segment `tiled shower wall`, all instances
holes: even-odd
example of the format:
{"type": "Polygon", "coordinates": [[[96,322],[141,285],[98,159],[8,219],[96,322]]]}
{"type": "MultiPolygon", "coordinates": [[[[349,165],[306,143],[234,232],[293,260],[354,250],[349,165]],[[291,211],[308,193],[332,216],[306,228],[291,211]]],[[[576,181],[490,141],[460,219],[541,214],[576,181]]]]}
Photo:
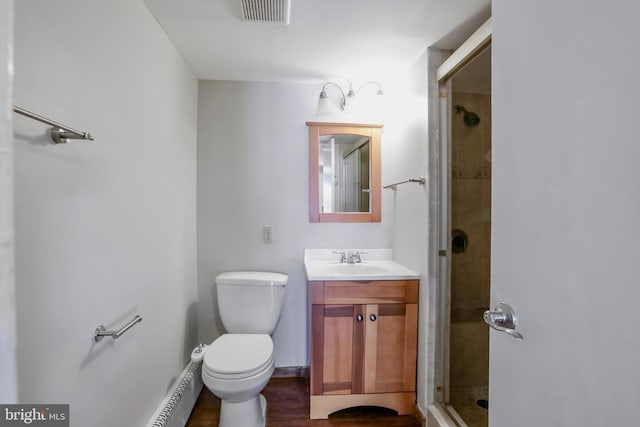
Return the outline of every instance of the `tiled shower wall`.
{"type": "Polygon", "coordinates": [[[479,116],[481,122],[475,127],[468,127],[463,120],[464,114],[452,112],[452,202],[451,206],[452,228],[464,231],[468,237],[468,244],[464,253],[453,253],[451,271],[451,314],[450,389],[488,386],[488,327],[482,322],[482,313],[489,308],[490,292],[491,172],[491,95],[453,92],[453,105],[459,105],[479,116]]]}

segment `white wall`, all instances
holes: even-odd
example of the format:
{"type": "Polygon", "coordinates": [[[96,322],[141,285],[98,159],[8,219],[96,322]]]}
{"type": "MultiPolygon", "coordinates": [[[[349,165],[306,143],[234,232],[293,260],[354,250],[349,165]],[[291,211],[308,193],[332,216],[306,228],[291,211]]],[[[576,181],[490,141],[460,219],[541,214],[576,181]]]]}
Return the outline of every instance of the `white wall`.
{"type": "Polygon", "coordinates": [[[396,260],[420,272],[419,319],[417,382],[417,402],[425,414],[427,406],[433,402],[434,397],[435,353],[436,276],[435,255],[438,247],[429,247],[430,237],[435,235],[435,218],[429,217],[429,202],[435,200],[437,191],[436,166],[437,156],[431,151],[436,150],[437,139],[434,132],[437,106],[428,104],[427,97],[432,104],[437,96],[426,96],[437,91],[437,83],[435,79],[435,69],[443,60],[442,51],[438,49],[427,49],[410,71],[408,79],[412,102],[409,108],[403,109],[410,126],[406,128],[406,134],[394,149],[393,168],[395,176],[400,179],[404,176],[423,176],[427,178],[425,186],[409,185],[400,186],[394,193],[394,207],[395,217],[393,239],[393,247],[396,260]]]}
{"type": "MultiPolygon", "coordinates": [[[[409,97],[415,102],[421,95],[410,96],[409,88],[404,83],[407,76],[399,76],[391,82],[384,82],[386,108],[373,113],[361,114],[344,114],[327,117],[314,115],[321,85],[309,84],[214,81],[201,81],[199,86],[198,129],[198,276],[200,301],[201,339],[208,342],[224,331],[216,314],[214,277],[223,271],[237,269],[263,269],[283,272],[289,274],[284,313],[274,335],[276,366],[300,366],[308,364],[307,347],[307,303],[306,280],[303,265],[303,249],[308,248],[391,248],[393,243],[395,209],[393,190],[383,190],[382,205],[382,222],[377,224],[312,224],[308,222],[308,130],[305,121],[382,123],[384,127],[382,137],[382,185],[396,179],[406,179],[407,170],[396,159],[397,148],[412,144],[416,129],[423,125],[410,112],[409,97]],[[262,243],[262,225],[274,225],[273,244],[262,243]]],[[[402,193],[421,190],[405,186],[397,191],[402,193]]],[[[423,149],[413,153],[418,156],[426,155],[423,149]]]]}
{"type": "Polygon", "coordinates": [[[12,102],[13,32],[13,0],[0,0],[0,156],[0,379],[0,402],[7,403],[17,402],[16,336],[16,318],[14,260],[13,206],[13,185],[12,102]]]}
{"type": "Polygon", "coordinates": [[[16,272],[18,319],[19,400],[26,403],[71,403],[71,426],[144,426],[184,364],[197,339],[196,290],[195,193],[197,80],[141,1],[60,0],[55,2],[23,0],[16,2],[16,55],[15,104],[95,135],[95,142],[74,142],[59,146],[50,145],[45,135],[46,125],[15,115],[16,272]],[[91,341],[94,328],[100,324],[117,329],[138,313],[145,319],[116,341],[108,338],[98,344],[91,341]]]}

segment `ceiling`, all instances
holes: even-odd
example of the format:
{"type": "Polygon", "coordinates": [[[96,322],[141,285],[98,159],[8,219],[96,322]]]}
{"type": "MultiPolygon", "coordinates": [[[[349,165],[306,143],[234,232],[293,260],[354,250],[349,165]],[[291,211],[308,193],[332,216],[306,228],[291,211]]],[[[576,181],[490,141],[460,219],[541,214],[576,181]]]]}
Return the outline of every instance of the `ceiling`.
{"type": "Polygon", "coordinates": [[[490,16],[490,0],[291,0],[290,26],[242,22],[240,0],[143,0],[150,11],[176,45],[199,79],[224,80],[317,82],[330,79],[379,80],[410,68],[429,46],[452,49],[458,46],[490,16]]]}

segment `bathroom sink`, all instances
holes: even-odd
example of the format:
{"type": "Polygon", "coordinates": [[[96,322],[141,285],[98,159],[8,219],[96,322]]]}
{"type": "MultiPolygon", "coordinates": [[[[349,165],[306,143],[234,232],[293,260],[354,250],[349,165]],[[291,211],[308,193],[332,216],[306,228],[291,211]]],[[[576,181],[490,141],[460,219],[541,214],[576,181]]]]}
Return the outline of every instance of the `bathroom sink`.
{"type": "MultiPolygon", "coordinates": [[[[419,275],[406,267],[392,260],[392,250],[360,250],[362,257],[362,263],[350,263],[340,262],[339,257],[333,250],[306,249],[304,263],[308,280],[338,281],[357,280],[369,281],[376,280],[405,280],[418,279],[419,275]]],[[[348,253],[356,250],[339,250],[338,252],[344,251],[348,253]]]]}

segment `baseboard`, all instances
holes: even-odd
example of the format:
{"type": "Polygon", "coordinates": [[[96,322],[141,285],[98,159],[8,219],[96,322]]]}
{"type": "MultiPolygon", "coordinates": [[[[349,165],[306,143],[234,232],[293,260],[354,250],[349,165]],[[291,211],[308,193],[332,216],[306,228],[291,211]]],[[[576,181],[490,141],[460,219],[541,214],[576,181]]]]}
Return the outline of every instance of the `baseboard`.
{"type": "MultiPolygon", "coordinates": [[[[201,374],[201,362],[196,363],[190,362],[181,374],[167,394],[152,417],[148,422],[147,427],[184,427],[187,422],[203,386],[201,374]]],[[[292,367],[276,367],[272,376],[274,378],[290,378],[297,377],[308,378],[309,374],[309,366],[294,366],[292,367]]]]}
{"type": "Polygon", "coordinates": [[[276,367],[272,376],[272,378],[309,378],[309,366],[292,366],[290,367],[276,367]]]}
{"type": "Polygon", "coordinates": [[[187,422],[203,386],[201,371],[201,362],[190,362],[176,380],[154,414],[148,422],[147,427],[184,427],[187,422]]]}
{"type": "Polygon", "coordinates": [[[419,405],[415,402],[414,409],[414,413],[415,415],[418,419],[421,425],[421,426],[425,427],[427,425],[426,422],[426,418],[422,410],[419,405]]]}

